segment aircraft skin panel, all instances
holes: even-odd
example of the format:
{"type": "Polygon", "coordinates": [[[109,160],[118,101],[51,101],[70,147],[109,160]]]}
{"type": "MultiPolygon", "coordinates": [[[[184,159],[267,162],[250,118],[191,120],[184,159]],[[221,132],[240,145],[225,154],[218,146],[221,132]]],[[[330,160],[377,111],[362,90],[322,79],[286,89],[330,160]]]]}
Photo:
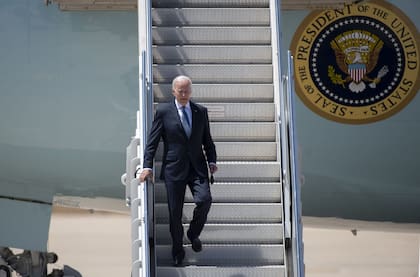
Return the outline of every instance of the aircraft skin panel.
{"type": "Polygon", "coordinates": [[[420,139],[420,99],[417,95],[404,110],[384,121],[366,125],[355,125],[351,126],[328,121],[316,115],[311,117],[310,112],[299,102],[297,106],[297,129],[302,156],[301,160],[304,177],[306,181],[302,188],[303,215],[310,216],[337,217],[351,219],[420,223],[420,201],[416,200],[420,198],[420,171],[418,166],[420,162],[420,147],[418,143],[420,139]]]}
{"type": "Polygon", "coordinates": [[[403,223],[410,222],[414,223],[419,222],[420,203],[418,200],[420,193],[419,189],[410,190],[410,194],[406,191],[399,191],[394,188],[383,188],[382,191],[373,191],[371,183],[353,183],[347,179],[332,179],[328,177],[309,173],[305,178],[310,178],[313,185],[304,188],[302,195],[303,211],[308,216],[343,218],[356,218],[360,220],[372,221],[397,222],[403,223]]]}
{"type": "MultiPolygon", "coordinates": [[[[420,217],[419,211],[420,203],[416,198],[420,198],[420,171],[418,165],[420,161],[420,128],[420,99],[417,94],[407,106],[396,114],[382,121],[361,125],[351,125],[338,123],[321,117],[310,110],[296,96],[296,121],[297,135],[299,142],[300,162],[305,182],[301,189],[303,216],[337,217],[351,219],[360,219],[372,221],[387,221],[420,223],[420,217]]],[[[284,14],[283,21],[287,23],[288,28],[283,32],[283,49],[288,49],[293,36],[299,25],[308,12],[291,11],[284,14]]],[[[389,2],[397,6],[409,17],[416,27],[420,30],[420,21],[414,7],[420,8],[420,2],[416,0],[395,0],[389,2]]]]}
{"type": "Polygon", "coordinates": [[[10,27],[0,29],[3,42],[0,46],[0,55],[2,62],[0,69],[0,196],[50,202],[54,194],[90,197],[100,196],[124,199],[125,191],[119,178],[125,170],[125,148],[134,132],[138,102],[137,20],[136,13],[124,12],[118,13],[62,13],[53,6],[46,7],[42,1],[16,1],[9,3],[1,3],[0,14],[1,25],[10,27]]]}
{"type": "Polygon", "coordinates": [[[88,197],[102,197],[123,198],[124,194],[124,189],[117,177],[124,171],[123,162],[125,158],[124,153],[107,152],[103,151],[75,150],[70,150],[41,147],[13,146],[8,144],[0,143],[0,151],[3,155],[0,159],[0,173],[1,195],[7,197],[12,197],[46,202],[51,204],[53,196],[57,194],[88,197]]]}
{"type": "Polygon", "coordinates": [[[121,174],[125,171],[125,149],[134,133],[138,103],[137,14],[128,12],[63,13],[54,6],[45,6],[43,1],[18,0],[0,3],[0,32],[1,39],[0,48],[0,182],[1,218],[10,220],[0,228],[0,246],[39,250],[46,250],[51,207],[54,195],[65,195],[89,197],[113,197],[124,201],[125,190],[120,181],[121,174]]]}
{"type": "Polygon", "coordinates": [[[14,248],[29,249],[40,251],[47,251],[48,232],[49,228],[52,205],[38,203],[0,198],[0,216],[1,220],[0,245],[3,246],[13,246],[14,248]]]}

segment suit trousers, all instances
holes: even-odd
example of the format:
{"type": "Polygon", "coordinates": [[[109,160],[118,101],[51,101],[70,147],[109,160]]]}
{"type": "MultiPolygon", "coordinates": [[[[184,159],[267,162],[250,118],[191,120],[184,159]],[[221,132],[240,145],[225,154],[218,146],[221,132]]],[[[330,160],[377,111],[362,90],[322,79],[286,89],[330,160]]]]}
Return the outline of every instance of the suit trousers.
{"type": "Polygon", "coordinates": [[[183,251],[183,240],[184,232],[182,224],[182,216],[186,186],[188,185],[193,197],[196,206],[193,213],[193,217],[190,223],[187,235],[190,240],[199,237],[207,220],[207,216],[211,206],[212,200],[208,179],[198,177],[194,171],[190,173],[190,174],[188,179],[183,181],[165,181],[167,192],[170,226],[170,232],[172,239],[172,256],[174,257],[178,254],[183,251]]]}

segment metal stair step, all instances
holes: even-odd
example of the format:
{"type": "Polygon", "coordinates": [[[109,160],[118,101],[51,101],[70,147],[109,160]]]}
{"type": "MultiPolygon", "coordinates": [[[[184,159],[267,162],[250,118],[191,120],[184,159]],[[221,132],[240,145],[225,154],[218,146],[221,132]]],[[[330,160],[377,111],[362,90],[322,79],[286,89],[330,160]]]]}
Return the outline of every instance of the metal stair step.
{"type": "Polygon", "coordinates": [[[153,46],[153,59],[154,63],[167,64],[271,64],[271,47],[263,45],[211,45],[186,45],[182,46],[166,45],[153,46]]]}
{"type": "Polygon", "coordinates": [[[214,122],[215,121],[221,121],[225,122],[244,121],[248,122],[252,121],[263,122],[270,122],[274,121],[274,115],[275,107],[273,103],[202,103],[208,110],[209,119],[214,122]]]}
{"type": "Polygon", "coordinates": [[[243,121],[248,122],[252,121],[257,122],[274,122],[274,108],[275,108],[273,103],[199,103],[206,107],[207,109],[210,121],[215,122],[215,121],[232,122],[236,121],[243,122],[243,121]]]}
{"type": "Polygon", "coordinates": [[[229,122],[242,121],[248,122],[252,121],[257,122],[270,122],[274,121],[274,108],[275,108],[273,103],[200,103],[207,108],[210,121],[218,121],[229,122]]]}
{"type": "MultiPolygon", "coordinates": [[[[280,182],[280,162],[254,162],[222,161],[217,163],[218,169],[214,177],[217,182],[280,182]]],[[[155,172],[156,176],[160,176],[161,162],[157,161],[155,164],[155,172]]]]}
{"type": "Polygon", "coordinates": [[[239,7],[246,8],[249,7],[269,7],[269,0],[211,0],[213,1],[205,0],[152,0],[153,7],[172,8],[177,8],[195,7],[239,7]]]}
{"type": "Polygon", "coordinates": [[[275,142],[275,133],[276,127],[274,122],[210,122],[210,126],[213,139],[216,142],[254,142],[258,141],[265,142],[275,142]]]}
{"type": "Polygon", "coordinates": [[[272,122],[211,122],[210,125],[212,136],[214,141],[275,141],[276,135],[276,123],[272,122]]]}
{"type": "MultiPolygon", "coordinates": [[[[213,203],[209,213],[207,222],[210,223],[280,223],[282,219],[282,204],[278,203],[213,203]]],[[[155,212],[156,222],[161,224],[169,222],[168,208],[166,203],[156,203],[155,208],[155,212]]],[[[195,204],[191,203],[184,203],[183,220],[186,223],[191,221],[195,204]]]]}
{"type": "Polygon", "coordinates": [[[270,12],[268,8],[187,8],[178,9],[170,8],[154,8],[152,11],[152,22],[153,26],[187,26],[196,25],[219,26],[261,26],[259,25],[270,26],[270,12]]]}
{"type": "Polygon", "coordinates": [[[216,148],[218,152],[219,161],[227,161],[231,160],[240,161],[275,161],[277,158],[277,143],[273,142],[216,142],[216,148]]]}
{"type": "Polygon", "coordinates": [[[214,45],[227,44],[251,44],[270,45],[271,37],[270,27],[255,26],[253,27],[229,27],[231,26],[223,27],[205,27],[201,26],[199,27],[153,27],[152,32],[153,44],[179,45],[204,44],[214,45]]]}
{"type": "MultiPolygon", "coordinates": [[[[276,224],[206,224],[204,229],[200,236],[200,238],[203,244],[220,244],[224,243],[229,244],[282,244],[283,240],[283,228],[282,224],[278,223],[276,224]]],[[[171,238],[169,230],[169,225],[165,224],[158,224],[156,227],[156,243],[160,245],[165,244],[171,244],[171,238]]],[[[184,243],[190,246],[191,244],[189,240],[184,235],[184,243]]],[[[190,224],[184,224],[184,233],[186,233],[190,224]]]]}
{"type": "Polygon", "coordinates": [[[258,64],[246,65],[242,64],[228,65],[213,64],[209,65],[199,64],[177,65],[158,64],[153,65],[153,81],[159,83],[159,82],[170,83],[177,75],[187,75],[196,83],[272,83],[272,65],[258,64]]]}
{"type": "MultiPolygon", "coordinates": [[[[213,200],[213,203],[228,203],[226,202],[235,203],[270,203],[281,202],[281,183],[232,183],[221,183],[217,182],[210,186],[213,200]]],[[[163,182],[157,182],[155,186],[155,202],[166,202],[166,189],[163,182]]],[[[189,189],[187,189],[185,199],[186,202],[193,202],[193,198],[189,189]]]]}
{"type": "Polygon", "coordinates": [[[261,266],[251,267],[247,265],[240,267],[225,266],[227,267],[219,266],[188,266],[180,268],[175,267],[171,266],[157,266],[157,273],[159,277],[172,277],[176,276],[191,277],[238,277],[242,276],[251,277],[285,277],[285,267],[280,265],[278,266],[261,266]]]}
{"type": "Polygon", "coordinates": [[[215,175],[216,180],[219,182],[245,182],[243,181],[252,182],[280,182],[280,166],[279,162],[226,162],[222,161],[218,162],[218,166],[219,170],[215,175]]]}
{"type": "MultiPolygon", "coordinates": [[[[215,142],[216,147],[217,151],[218,161],[230,161],[234,160],[239,161],[275,161],[277,158],[277,144],[274,142],[215,142]]],[[[156,160],[162,160],[163,152],[163,143],[161,143],[158,148],[156,155],[156,160]]]]}
{"type": "MultiPolygon", "coordinates": [[[[284,247],[281,245],[233,245],[220,244],[222,245],[204,244],[202,252],[196,253],[189,247],[185,247],[186,255],[183,263],[187,265],[206,266],[252,266],[275,265],[284,265],[284,259],[283,255],[284,247]]],[[[171,246],[169,245],[156,245],[157,262],[158,266],[167,265],[172,265],[171,246]]]]}
{"type": "MultiPolygon", "coordinates": [[[[212,84],[214,83],[206,84],[196,84],[193,80],[192,91],[192,100],[200,102],[242,102],[240,103],[249,102],[273,102],[274,96],[272,84],[212,84]]],[[[166,102],[173,99],[171,83],[155,83],[153,86],[153,90],[156,102],[166,102]]]]}

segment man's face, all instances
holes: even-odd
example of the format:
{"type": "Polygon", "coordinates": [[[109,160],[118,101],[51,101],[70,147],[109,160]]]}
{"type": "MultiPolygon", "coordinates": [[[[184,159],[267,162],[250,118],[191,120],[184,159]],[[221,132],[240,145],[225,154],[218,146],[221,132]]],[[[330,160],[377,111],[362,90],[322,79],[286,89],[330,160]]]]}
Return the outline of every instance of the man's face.
{"type": "Polygon", "coordinates": [[[179,103],[184,106],[189,102],[191,95],[191,85],[189,81],[187,80],[181,79],[176,82],[172,92],[174,96],[179,103]]]}

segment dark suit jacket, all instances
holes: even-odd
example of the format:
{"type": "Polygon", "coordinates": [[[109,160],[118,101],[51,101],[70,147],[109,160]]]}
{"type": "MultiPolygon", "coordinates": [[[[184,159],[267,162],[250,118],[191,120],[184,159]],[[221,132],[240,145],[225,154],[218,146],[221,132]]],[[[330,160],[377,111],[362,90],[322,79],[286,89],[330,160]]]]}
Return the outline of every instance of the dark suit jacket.
{"type": "Polygon", "coordinates": [[[164,143],[163,160],[161,174],[160,178],[169,181],[175,181],[186,180],[190,172],[190,165],[194,168],[199,177],[208,178],[208,167],[207,163],[216,163],[217,156],[215,146],[210,133],[208,114],[206,108],[190,101],[190,105],[192,114],[192,127],[190,139],[186,135],[181,122],[174,99],[171,102],[159,104],[157,107],[153,123],[148,138],[148,142],[145,151],[143,168],[153,168],[153,160],[161,137],[164,143]]]}

